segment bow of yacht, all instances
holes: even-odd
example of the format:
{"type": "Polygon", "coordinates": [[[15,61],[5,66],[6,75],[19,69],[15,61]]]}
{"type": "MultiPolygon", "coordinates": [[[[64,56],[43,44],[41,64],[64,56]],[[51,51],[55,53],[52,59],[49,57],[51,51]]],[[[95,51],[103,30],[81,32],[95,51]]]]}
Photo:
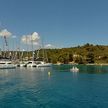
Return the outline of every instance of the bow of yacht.
{"type": "Polygon", "coordinates": [[[37,61],[36,64],[37,67],[48,67],[52,66],[52,63],[47,63],[43,61],[37,61]]]}

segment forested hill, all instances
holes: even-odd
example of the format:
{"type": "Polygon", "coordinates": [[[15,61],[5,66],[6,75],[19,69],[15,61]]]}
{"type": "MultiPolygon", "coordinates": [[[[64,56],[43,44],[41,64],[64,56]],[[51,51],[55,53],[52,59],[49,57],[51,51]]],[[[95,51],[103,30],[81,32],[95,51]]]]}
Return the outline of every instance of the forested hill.
{"type": "Polygon", "coordinates": [[[56,63],[58,62],[63,63],[71,63],[69,62],[82,64],[93,63],[108,63],[108,46],[100,45],[95,45],[87,43],[88,44],[86,44],[82,46],[73,47],[69,48],[55,49],[46,49],[47,54],[49,62],[56,63]]]}

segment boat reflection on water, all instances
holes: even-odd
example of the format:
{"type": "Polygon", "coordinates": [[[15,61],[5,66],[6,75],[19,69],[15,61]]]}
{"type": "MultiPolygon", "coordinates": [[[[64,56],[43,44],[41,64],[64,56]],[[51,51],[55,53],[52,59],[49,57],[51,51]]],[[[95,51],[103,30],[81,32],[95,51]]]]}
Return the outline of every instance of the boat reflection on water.
{"type": "Polygon", "coordinates": [[[0,72],[0,76],[3,77],[8,75],[9,71],[8,69],[1,69],[0,72]]]}
{"type": "Polygon", "coordinates": [[[37,67],[36,69],[43,72],[44,71],[49,71],[53,68],[51,67],[37,67]]]}

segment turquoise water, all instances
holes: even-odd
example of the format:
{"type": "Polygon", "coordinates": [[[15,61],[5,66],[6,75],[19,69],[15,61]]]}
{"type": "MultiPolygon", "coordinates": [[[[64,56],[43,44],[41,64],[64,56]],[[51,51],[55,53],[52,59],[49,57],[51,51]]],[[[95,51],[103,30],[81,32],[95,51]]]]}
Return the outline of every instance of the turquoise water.
{"type": "Polygon", "coordinates": [[[71,65],[63,65],[61,66],[54,66],[51,68],[28,68],[30,69],[25,68],[21,68],[5,70],[0,70],[0,108],[108,108],[108,66],[86,66],[82,65],[76,66],[81,70],[78,72],[70,72],[71,65]],[[48,72],[50,72],[50,75],[48,75],[48,72]]]}

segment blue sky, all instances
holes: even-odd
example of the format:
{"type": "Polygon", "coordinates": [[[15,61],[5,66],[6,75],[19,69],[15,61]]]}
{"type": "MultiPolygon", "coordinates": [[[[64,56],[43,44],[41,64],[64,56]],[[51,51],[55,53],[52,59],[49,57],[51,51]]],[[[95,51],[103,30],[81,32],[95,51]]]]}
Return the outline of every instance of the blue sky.
{"type": "Polygon", "coordinates": [[[0,17],[1,27],[7,29],[15,35],[17,36],[17,41],[19,41],[22,35],[31,34],[29,33],[35,32],[39,33],[44,42],[44,44],[51,44],[57,47],[70,47],[80,45],[82,45],[86,43],[99,44],[107,45],[108,43],[108,0],[0,0],[0,17]]]}

